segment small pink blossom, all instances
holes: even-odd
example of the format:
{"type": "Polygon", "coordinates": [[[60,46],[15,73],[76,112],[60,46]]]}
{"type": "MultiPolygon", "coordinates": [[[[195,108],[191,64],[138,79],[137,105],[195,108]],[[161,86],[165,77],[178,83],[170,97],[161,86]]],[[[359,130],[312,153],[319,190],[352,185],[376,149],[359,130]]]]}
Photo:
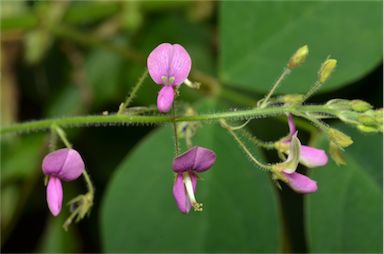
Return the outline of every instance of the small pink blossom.
{"type": "Polygon", "coordinates": [[[77,179],[82,173],[85,168],[84,162],[79,153],[75,149],[63,148],[50,153],[44,157],[42,165],[42,169],[44,174],[49,177],[47,188],[47,200],[48,206],[52,214],[56,216],[60,213],[62,205],[63,195],[61,180],[66,181],[71,181],[77,179]]]}
{"type": "Polygon", "coordinates": [[[157,102],[158,108],[160,112],[168,112],[172,106],[174,98],[174,88],[180,86],[187,78],[190,72],[192,63],[191,59],[187,51],[182,46],[178,44],[162,43],[151,52],[147,59],[147,65],[149,73],[154,82],[162,86],[163,86],[158,96],[157,102]]]}
{"type": "MultiPolygon", "coordinates": [[[[300,163],[306,166],[311,168],[313,167],[317,167],[326,165],[328,162],[328,157],[324,150],[319,149],[309,146],[301,145],[300,154],[300,163]]],[[[295,133],[296,133],[296,129],[294,121],[292,114],[288,114],[288,123],[291,136],[295,133]]]]}
{"type": "MultiPolygon", "coordinates": [[[[286,183],[295,191],[299,193],[312,193],[317,191],[317,182],[302,174],[289,170],[283,170],[283,176],[286,183]]],[[[299,159],[300,163],[308,167],[314,167],[323,166],[327,164],[328,158],[324,150],[319,149],[308,146],[302,145],[300,146],[299,159]]],[[[297,133],[296,127],[294,121],[292,114],[288,114],[288,123],[290,134],[292,138],[296,137],[297,133]]],[[[291,146],[292,140],[286,143],[291,146]]],[[[288,152],[289,156],[290,154],[289,150],[288,152]]]]}

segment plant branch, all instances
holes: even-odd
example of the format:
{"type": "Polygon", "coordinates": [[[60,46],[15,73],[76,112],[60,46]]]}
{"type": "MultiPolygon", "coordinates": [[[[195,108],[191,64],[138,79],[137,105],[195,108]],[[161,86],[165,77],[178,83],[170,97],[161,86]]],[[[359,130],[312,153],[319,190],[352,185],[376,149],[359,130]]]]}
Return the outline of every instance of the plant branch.
{"type": "Polygon", "coordinates": [[[27,132],[36,131],[40,131],[48,129],[54,124],[55,124],[63,128],[68,127],[79,127],[107,125],[128,125],[151,124],[157,124],[177,122],[210,121],[219,121],[220,119],[231,120],[262,118],[290,113],[296,114],[309,113],[314,112],[323,113],[337,116],[337,111],[322,105],[296,105],[298,106],[282,107],[277,107],[257,108],[245,110],[241,110],[207,114],[193,115],[185,115],[174,118],[169,115],[154,115],[150,116],[136,115],[119,115],[115,114],[107,115],[101,115],[79,116],[67,117],[48,119],[19,123],[8,126],[2,127],[0,133],[2,134],[27,132]]]}

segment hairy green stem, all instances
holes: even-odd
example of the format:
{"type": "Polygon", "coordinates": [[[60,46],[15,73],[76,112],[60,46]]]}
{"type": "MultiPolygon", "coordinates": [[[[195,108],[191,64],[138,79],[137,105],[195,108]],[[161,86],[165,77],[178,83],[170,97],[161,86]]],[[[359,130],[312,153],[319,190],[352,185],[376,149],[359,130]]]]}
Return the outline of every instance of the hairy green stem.
{"type": "Polygon", "coordinates": [[[260,162],[254,157],[252,153],[248,148],[241,140],[232,128],[227,124],[225,120],[221,120],[220,122],[223,128],[224,128],[230,133],[233,138],[250,159],[253,163],[254,163],[259,167],[266,170],[271,170],[272,168],[272,166],[271,165],[267,165],[260,162]]]}
{"type": "Polygon", "coordinates": [[[174,134],[175,144],[175,155],[178,156],[179,154],[179,143],[177,129],[176,117],[175,102],[173,102],[172,110],[172,114],[173,122],[172,120],[174,134]]]}
{"type": "Polygon", "coordinates": [[[56,124],[62,128],[69,127],[95,126],[104,125],[122,125],[153,124],[157,124],[177,122],[208,121],[217,121],[221,119],[245,119],[243,120],[279,115],[289,113],[297,114],[315,112],[337,115],[337,111],[322,105],[299,105],[292,107],[277,107],[257,108],[245,110],[241,110],[218,113],[194,115],[185,115],[174,118],[169,115],[144,116],[140,115],[115,115],[117,114],[105,115],[78,116],[50,119],[46,119],[15,124],[13,125],[2,127],[0,132],[1,134],[16,133],[45,130],[50,128],[52,124],[56,124]]]}
{"type": "Polygon", "coordinates": [[[283,71],[277,80],[274,84],[269,92],[262,101],[260,107],[263,108],[268,104],[268,101],[273,94],[277,89],[285,78],[290,74],[291,70],[287,67],[285,67],[283,71]]]}
{"type": "Polygon", "coordinates": [[[132,89],[129,95],[126,99],[124,103],[121,104],[117,113],[118,114],[122,114],[126,109],[132,102],[136,95],[138,91],[141,87],[144,82],[144,81],[148,75],[148,71],[146,70],[139,79],[138,81],[132,89]]]}

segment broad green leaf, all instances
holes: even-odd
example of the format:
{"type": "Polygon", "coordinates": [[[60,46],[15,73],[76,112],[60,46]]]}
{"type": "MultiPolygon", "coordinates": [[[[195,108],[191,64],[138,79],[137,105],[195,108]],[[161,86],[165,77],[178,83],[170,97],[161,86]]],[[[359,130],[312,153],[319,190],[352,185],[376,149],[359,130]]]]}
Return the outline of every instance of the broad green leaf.
{"type": "Polygon", "coordinates": [[[109,252],[276,252],[281,251],[279,215],[277,209],[277,199],[267,173],[257,169],[252,165],[234,142],[226,131],[217,125],[209,125],[202,128],[195,139],[194,143],[214,150],[217,154],[217,162],[211,170],[202,174],[197,186],[197,200],[204,203],[204,211],[200,213],[191,211],[188,215],[181,214],[178,210],[172,194],[172,186],[174,177],[171,166],[173,156],[172,129],[168,126],[157,130],[144,140],[123,162],[117,170],[108,187],[102,206],[101,226],[104,251],[109,252]]]}
{"type": "Polygon", "coordinates": [[[300,47],[307,44],[310,51],[309,56],[304,64],[293,71],[284,82],[278,92],[305,92],[312,86],[317,78],[317,73],[322,62],[330,55],[338,60],[338,67],[330,79],[323,87],[322,91],[331,90],[349,84],[365,75],[382,61],[382,39],[383,35],[382,18],[383,5],[381,1],[258,1],[244,3],[242,2],[226,1],[221,3],[220,10],[220,34],[219,75],[221,80],[231,85],[259,92],[268,92],[293,53],[300,47]]]}
{"type": "Polygon", "coordinates": [[[338,168],[332,160],[325,168],[311,170],[311,177],[318,181],[319,192],[307,196],[306,205],[306,221],[310,252],[359,252],[364,253],[369,252],[377,253],[382,251],[382,209],[383,205],[382,186],[382,156],[383,152],[382,145],[382,136],[376,135],[365,135],[355,130],[349,130],[345,132],[353,138],[354,144],[346,149],[345,154],[347,165],[338,168]]]}

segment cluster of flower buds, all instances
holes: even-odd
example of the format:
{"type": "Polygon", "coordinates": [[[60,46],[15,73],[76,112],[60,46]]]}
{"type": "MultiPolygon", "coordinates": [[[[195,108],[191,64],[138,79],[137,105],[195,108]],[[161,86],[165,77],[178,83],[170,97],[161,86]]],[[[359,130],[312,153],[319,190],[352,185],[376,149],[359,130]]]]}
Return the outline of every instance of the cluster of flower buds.
{"type": "Polygon", "coordinates": [[[338,111],[337,115],[341,120],[354,126],[358,129],[363,132],[370,133],[383,132],[383,109],[373,110],[373,106],[366,102],[361,100],[352,100],[338,99],[334,99],[327,102],[326,106],[330,108],[338,111]]]}

